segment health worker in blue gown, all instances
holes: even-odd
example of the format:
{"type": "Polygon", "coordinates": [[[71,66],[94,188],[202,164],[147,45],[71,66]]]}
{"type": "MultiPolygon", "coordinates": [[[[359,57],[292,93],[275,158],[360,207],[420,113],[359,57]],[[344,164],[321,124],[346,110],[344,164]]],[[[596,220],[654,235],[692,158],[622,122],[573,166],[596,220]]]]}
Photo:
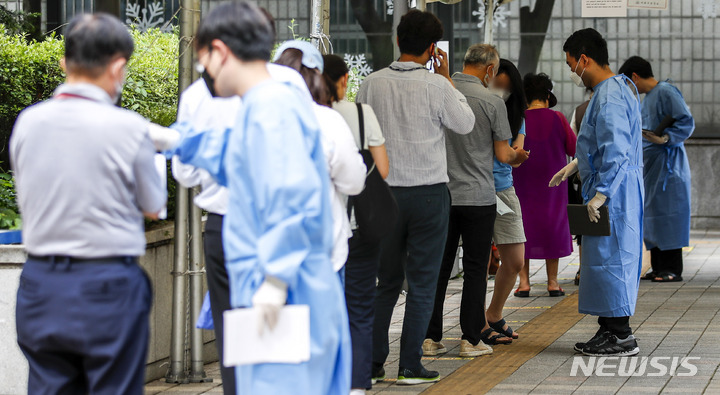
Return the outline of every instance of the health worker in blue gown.
{"type": "Polygon", "coordinates": [[[658,282],[682,281],[683,262],[682,255],[682,248],[689,245],[691,197],[691,174],[684,143],[693,133],[695,126],[693,117],[679,90],[669,80],[660,82],[654,77],[650,63],[638,56],[633,56],[624,63],[619,72],[632,79],[641,94],[646,94],[642,102],[642,111],[645,194],[644,239],[646,248],[650,250],[652,270],[642,278],[658,282]],[[658,135],[652,132],[667,125],[658,135]]]}
{"type": "Polygon", "coordinates": [[[351,354],[348,319],[340,280],[330,262],[333,229],[329,196],[330,182],[321,145],[320,130],[309,101],[288,84],[273,81],[267,70],[274,34],[267,19],[253,3],[233,2],[216,6],[203,21],[195,38],[199,60],[219,96],[240,95],[242,102],[235,127],[224,131],[197,131],[184,124],[172,126],[182,134],[179,145],[167,154],[176,154],[181,161],[208,170],[229,192],[229,203],[223,226],[223,242],[229,281],[232,308],[255,307],[263,317],[261,331],[275,326],[280,308],[286,304],[308,305],[310,309],[310,360],[302,363],[272,363],[236,366],[237,394],[342,394],[350,391],[351,354]]]}
{"type": "Polygon", "coordinates": [[[607,236],[583,236],[583,252],[579,293],[579,312],[598,316],[599,330],[588,342],[576,343],[575,350],[591,356],[624,356],[635,355],[640,351],[629,324],[629,317],[634,314],[638,291],[642,257],[643,188],[640,105],[634,84],[626,77],[615,74],[609,69],[607,43],[596,30],[589,28],[574,32],[566,41],[563,48],[570,71],[570,78],[579,87],[592,87],[595,92],[586,111],[577,140],[576,159],[556,174],[550,182],[550,186],[556,186],[578,170],[582,183],[582,192],[590,220],[597,223],[600,219],[600,207],[608,207],[611,234],[607,236]]]}

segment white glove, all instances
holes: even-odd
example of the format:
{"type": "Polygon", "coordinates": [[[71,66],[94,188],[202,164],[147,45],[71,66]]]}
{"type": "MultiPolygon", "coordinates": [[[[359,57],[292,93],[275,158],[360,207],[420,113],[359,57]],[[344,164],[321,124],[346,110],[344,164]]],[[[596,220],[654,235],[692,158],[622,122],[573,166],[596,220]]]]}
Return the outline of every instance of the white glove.
{"type": "Polygon", "coordinates": [[[587,207],[589,218],[591,222],[597,223],[600,218],[599,208],[604,204],[606,200],[606,196],[599,192],[596,192],[595,196],[588,202],[587,207]]]}
{"type": "Polygon", "coordinates": [[[270,276],[266,276],[264,282],[258,289],[252,299],[253,306],[260,312],[261,318],[258,325],[259,334],[262,334],[266,326],[271,330],[275,328],[281,308],[285,305],[287,298],[287,284],[277,278],[270,276]]]}
{"type": "Polygon", "coordinates": [[[568,178],[578,171],[578,161],[576,157],[573,161],[572,161],[553,176],[548,185],[550,187],[554,187],[559,185],[568,178]]]}
{"type": "Polygon", "coordinates": [[[175,130],[152,123],[148,123],[148,133],[151,140],[152,140],[157,151],[167,151],[176,146],[180,138],[180,133],[175,130]]]}

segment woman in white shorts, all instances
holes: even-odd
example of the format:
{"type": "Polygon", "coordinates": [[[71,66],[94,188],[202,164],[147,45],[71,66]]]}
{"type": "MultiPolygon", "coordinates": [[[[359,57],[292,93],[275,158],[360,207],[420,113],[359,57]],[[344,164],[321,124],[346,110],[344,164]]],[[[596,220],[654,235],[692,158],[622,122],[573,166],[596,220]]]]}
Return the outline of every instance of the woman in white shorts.
{"type": "MultiPolygon", "coordinates": [[[[501,264],[496,274],[493,296],[490,304],[486,311],[486,320],[489,326],[499,333],[517,339],[519,335],[509,327],[503,318],[502,312],[506,301],[515,284],[518,274],[524,265],[525,239],[521,208],[513,186],[512,169],[511,165],[500,163],[496,159],[494,165],[494,177],[497,197],[513,211],[502,215],[498,214],[495,222],[493,240],[499,252],[501,264]]],[[[511,146],[522,148],[525,136],[524,117],[524,112],[527,107],[521,76],[514,64],[506,59],[501,59],[497,75],[494,81],[495,92],[501,94],[506,103],[507,110],[513,138],[508,141],[511,146]]]]}

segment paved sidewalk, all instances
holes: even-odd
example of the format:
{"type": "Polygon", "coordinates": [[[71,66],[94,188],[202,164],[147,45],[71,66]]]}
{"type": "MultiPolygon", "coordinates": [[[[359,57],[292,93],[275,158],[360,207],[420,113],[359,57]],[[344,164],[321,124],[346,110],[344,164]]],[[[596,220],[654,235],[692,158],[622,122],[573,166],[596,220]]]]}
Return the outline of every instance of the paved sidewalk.
{"type": "MultiPolygon", "coordinates": [[[[694,377],[681,377],[668,374],[653,377],[648,374],[660,372],[649,363],[645,374],[634,377],[600,377],[594,373],[587,377],[578,369],[575,377],[571,376],[571,368],[575,355],[571,347],[575,342],[587,340],[596,330],[596,318],[577,314],[577,295],[555,298],[547,297],[544,261],[531,261],[531,281],[533,285],[530,298],[516,298],[511,295],[505,307],[505,317],[509,324],[520,333],[520,338],[509,345],[496,346],[494,355],[475,358],[458,358],[460,331],[458,320],[462,279],[450,280],[445,307],[445,337],[443,341],[449,352],[437,358],[423,358],[427,368],[440,371],[444,378],[440,383],[400,387],[393,382],[397,372],[400,333],[404,308],[404,296],[400,297],[394,313],[391,329],[391,352],[385,368],[389,379],[376,385],[367,393],[387,395],[428,392],[469,394],[492,393],[616,393],[674,393],[720,393],[720,376],[717,372],[720,359],[720,231],[691,233],[691,246],[685,249],[685,282],[660,284],[642,280],[636,314],[630,321],[641,347],[640,357],[666,357],[655,362],[669,366],[674,356],[678,365],[681,357],[700,357],[690,362],[699,370],[694,377]],[[543,333],[546,324],[547,329],[554,333],[543,333]]],[[[215,380],[211,383],[176,385],[159,380],[146,385],[146,394],[188,394],[221,393],[218,364],[206,365],[207,374],[215,380]]],[[[578,268],[578,257],[576,252],[560,261],[558,279],[568,296],[577,291],[572,281],[578,268]]],[[[590,363],[589,357],[578,357],[585,365],[590,363]]],[[[676,366],[677,373],[688,371],[676,366]]],[[[611,372],[609,367],[599,373],[611,372]]],[[[492,293],[492,279],[488,288],[492,293]]]]}

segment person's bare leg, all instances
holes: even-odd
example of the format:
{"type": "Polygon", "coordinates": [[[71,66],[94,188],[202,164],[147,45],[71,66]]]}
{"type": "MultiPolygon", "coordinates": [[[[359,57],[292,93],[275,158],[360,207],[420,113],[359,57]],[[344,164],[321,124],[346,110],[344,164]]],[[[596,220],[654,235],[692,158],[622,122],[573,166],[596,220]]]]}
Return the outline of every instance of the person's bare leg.
{"type": "Polygon", "coordinates": [[[531,288],[529,278],[529,259],[525,259],[524,264],[522,268],[519,273],[519,283],[518,290],[525,291],[529,291],[531,288]]]}
{"type": "Polygon", "coordinates": [[[546,259],[546,270],[548,281],[547,287],[548,291],[555,290],[559,290],[560,288],[557,279],[559,259],[546,259]]]}
{"type": "MultiPolygon", "coordinates": [[[[514,244],[506,244],[497,246],[500,255],[501,263],[495,278],[494,290],[491,302],[486,312],[486,322],[497,322],[503,318],[503,309],[506,301],[514,287],[518,274],[523,269],[524,263],[524,243],[518,243],[514,244]]],[[[484,330],[490,328],[487,324],[484,330]]]]}

